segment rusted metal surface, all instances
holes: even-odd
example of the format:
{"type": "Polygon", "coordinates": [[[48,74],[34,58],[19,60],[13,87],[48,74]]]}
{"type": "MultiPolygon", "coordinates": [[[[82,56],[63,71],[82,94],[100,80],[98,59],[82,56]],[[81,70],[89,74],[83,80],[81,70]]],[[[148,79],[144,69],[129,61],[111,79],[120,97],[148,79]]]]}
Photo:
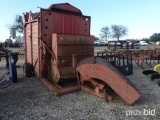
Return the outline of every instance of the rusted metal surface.
{"type": "MultiPolygon", "coordinates": [[[[136,64],[144,70],[145,68],[144,69],[144,64],[148,65],[148,66],[152,67],[152,64],[151,64],[153,60],[154,65],[155,64],[159,63],[160,61],[160,50],[159,48],[151,49],[147,48],[149,49],[143,50],[145,49],[136,49],[122,50],[118,50],[114,52],[118,55],[121,55],[132,54],[132,56],[130,56],[127,58],[127,56],[125,56],[125,59],[132,59],[134,60],[136,64]],[[157,60],[157,63],[156,62],[157,60]]],[[[105,54],[107,53],[100,53],[102,58],[105,59],[105,54]]],[[[123,59],[122,56],[121,58],[123,59]]]]}
{"type": "Polygon", "coordinates": [[[108,64],[102,62],[98,59],[86,59],[94,56],[94,37],[90,35],[90,24],[91,20],[90,16],[84,16],[81,11],[77,8],[67,3],[61,4],[53,4],[47,9],[40,9],[40,12],[33,13],[28,11],[24,16],[25,23],[24,24],[25,51],[25,61],[31,64],[34,68],[34,72],[37,77],[47,86],[50,91],[56,95],[59,95],[79,90],[81,89],[90,93],[96,95],[109,101],[111,101],[113,97],[108,94],[112,89],[120,96],[129,104],[133,103],[141,96],[138,92],[130,82],[127,78],[120,74],[116,69],[112,67],[108,64]],[[97,64],[91,64],[95,62],[97,64]],[[82,86],[80,82],[84,84],[82,86]],[[78,75],[78,80],[76,79],[78,75]],[[88,62],[85,61],[88,60],[88,62]]]}
{"type": "Polygon", "coordinates": [[[89,93],[97,96],[101,98],[106,100],[107,101],[112,101],[112,97],[107,93],[109,90],[109,86],[105,83],[102,81],[98,80],[94,78],[95,79],[90,78],[90,79],[83,78],[83,77],[80,73],[80,76],[79,76],[81,79],[80,78],[81,82],[81,90],[82,90],[89,93]]]}
{"type": "Polygon", "coordinates": [[[25,29],[25,61],[31,63],[31,42],[30,37],[31,33],[29,24],[27,24],[24,29],[25,29]]]}
{"type": "Polygon", "coordinates": [[[39,60],[40,59],[39,52],[40,54],[39,50],[39,46],[40,44],[38,36],[39,31],[37,30],[39,30],[38,27],[38,21],[33,21],[35,22],[31,22],[27,24],[26,23],[24,27],[25,31],[25,62],[31,63],[34,67],[35,74],[39,77],[40,76],[39,67],[40,67],[39,64],[40,63],[39,60]]]}
{"type": "Polygon", "coordinates": [[[63,88],[60,86],[56,84],[51,83],[51,82],[44,78],[39,79],[44,83],[47,88],[55,95],[57,95],[55,96],[61,95],[72,92],[77,91],[79,91],[81,89],[80,85],[73,85],[69,87],[65,88],[63,88]]]}
{"type": "Polygon", "coordinates": [[[94,37],[92,36],[73,35],[62,34],[53,34],[52,37],[52,50],[56,58],[52,59],[52,73],[54,80],[54,81],[58,82],[60,78],[74,78],[76,77],[75,70],[76,64],[83,59],[87,58],[88,57],[94,56],[94,37]]]}
{"type": "Polygon", "coordinates": [[[60,4],[53,4],[47,9],[50,10],[58,11],[65,12],[69,12],[70,13],[82,15],[82,12],[80,11],[81,10],[73,6],[68,3],[62,3],[60,4]]]}
{"type": "Polygon", "coordinates": [[[141,49],[143,50],[137,50],[133,52],[133,57],[132,57],[134,61],[135,59],[135,63],[139,66],[144,70],[144,68],[143,64],[145,63],[145,64],[150,66],[151,67],[152,67],[151,62],[153,61],[154,64],[156,64],[155,60],[157,60],[159,64],[160,58],[160,50],[156,48],[155,49],[151,49],[145,50],[141,49]]]}
{"type": "MultiPolygon", "coordinates": [[[[24,27],[25,49],[25,62],[30,63],[34,68],[34,74],[42,80],[50,83],[47,86],[53,85],[54,87],[61,86],[60,84],[62,80],[72,80],[72,78],[76,78],[76,73],[75,71],[77,62],[85,58],[90,57],[94,55],[94,37],[90,35],[90,20],[91,20],[90,16],[84,16],[81,11],[77,8],[67,3],[61,4],[52,4],[49,8],[45,9],[40,9],[40,12],[33,13],[31,12],[26,12],[24,15],[24,27]]],[[[74,84],[79,87],[68,86],[60,88],[61,93],[55,93],[57,94],[69,92],[76,90],[80,87],[75,79],[74,84]]],[[[48,88],[52,91],[52,89],[48,88]]]]}
{"type": "MultiPolygon", "coordinates": [[[[128,78],[124,76],[108,62],[105,61],[99,58],[86,58],[88,59],[83,60],[79,63],[77,69],[76,67],[77,75],[82,84],[83,87],[86,87],[84,86],[83,85],[85,82],[86,81],[90,81],[90,79],[99,80],[104,83],[105,83],[106,86],[108,86],[116,92],[126,103],[130,105],[132,104],[139,99],[141,95],[131,82],[130,82],[128,78]]],[[[98,87],[98,89],[100,89],[99,85],[93,84],[93,82],[89,82],[91,83],[87,86],[94,86],[94,90],[92,90],[92,95],[93,94],[98,95],[96,94],[100,94],[103,92],[96,91],[98,87]],[[93,91],[94,91],[96,92],[93,93],[93,91]]],[[[105,95],[101,97],[101,98],[105,97],[105,95]]],[[[89,92],[88,90],[85,92],[89,92]]],[[[85,85],[87,85],[86,83],[85,85]]]]}
{"type": "Polygon", "coordinates": [[[85,16],[72,14],[62,12],[52,11],[45,9],[41,9],[41,39],[50,47],[52,43],[51,44],[52,34],[55,33],[69,34],[86,35],[90,35],[90,18],[89,16],[85,16]]]}
{"type": "MultiPolygon", "coordinates": [[[[26,12],[26,14],[24,14],[25,24],[24,22],[24,27],[25,47],[25,61],[35,65],[36,61],[37,62],[35,70],[36,74],[40,77],[42,71],[40,67],[40,64],[44,62],[42,59],[41,50],[38,50],[40,46],[46,45],[47,48],[52,49],[52,34],[55,33],[73,34],[80,35],[90,35],[90,17],[88,16],[84,16],[81,11],[77,8],[67,3],[62,3],[64,4],[53,4],[47,9],[41,9],[40,12],[33,13],[31,12],[26,12]],[[45,44],[40,45],[40,39],[45,44]]],[[[84,49],[84,47],[79,47],[79,49],[84,49]]],[[[66,57],[67,61],[71,59],[66,57]]],[[[68,48],[64,46],[64,50],[68,48]]],[[[69,49],[73,51],[74,48],[69,49]]]]}

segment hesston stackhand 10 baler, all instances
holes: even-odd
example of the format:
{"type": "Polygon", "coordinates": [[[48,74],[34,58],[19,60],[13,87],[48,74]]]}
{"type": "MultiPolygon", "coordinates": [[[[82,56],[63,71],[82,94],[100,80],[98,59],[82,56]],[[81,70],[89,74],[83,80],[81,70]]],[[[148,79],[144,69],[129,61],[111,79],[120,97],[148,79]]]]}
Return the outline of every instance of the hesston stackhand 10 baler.
{"type": "Polygon", "coordinates": [[[139,99],[141,95],[131,83],[130,81],[108,62],[105,61],[99,58],[94,57],[94,36],[90,36],[90,28],[91,16],[84,16],[80,10],[73,6],[67,3],[63,3],[59,4],[53,4],[47,9],[40,9],[40,12],[35,13],[29,12],[24,13],[24,27],[25,49],[25,61],[23,69],[24,73],[26,77],[31,77],[34,73],[47,87],[52,93],[56,95],[60,95],[78,90],[82,90],[92,94],[96,95],[109,101],[113,100],[112,99],[111,92],[117,93],[126,103],[130,105],[139,99]]]}

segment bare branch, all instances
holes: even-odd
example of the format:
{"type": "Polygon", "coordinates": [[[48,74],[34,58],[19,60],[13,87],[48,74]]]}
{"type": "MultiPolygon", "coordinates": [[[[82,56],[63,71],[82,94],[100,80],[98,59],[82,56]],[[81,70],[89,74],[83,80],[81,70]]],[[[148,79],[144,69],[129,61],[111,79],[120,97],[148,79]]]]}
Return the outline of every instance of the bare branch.
{"type": "Polygon", "coordinates": [[[107,40],[108,39],[110,35],[110,31],[108,26],[106,26],[101,29],[101,33],[100,34],[101,38],[105,38],[107,40]]]}
{"type": "Polygon", "coordinates": [[[112,37],[117,39],[119,41],[120,38],[127,35],[128,30],[127,27],[120,25],[111,25],[112,35],[112,37]]]}

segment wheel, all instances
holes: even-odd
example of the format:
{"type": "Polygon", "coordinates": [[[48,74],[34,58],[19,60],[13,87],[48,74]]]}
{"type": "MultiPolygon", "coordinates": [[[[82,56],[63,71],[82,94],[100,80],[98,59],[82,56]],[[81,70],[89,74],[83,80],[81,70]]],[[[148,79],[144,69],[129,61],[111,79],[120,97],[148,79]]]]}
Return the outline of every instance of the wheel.
{"type": "Polygon", "coordinates": [[[33,68],[31,64],[29,63],[24,63],[23,68],[23,72],[24,76],[28,77],[32,77],[33,73],[33,68]]]}
{"type": "Polygon", "coordinates": [[[16,65],[12,63],[12,73],[13,79],[12,80],[13,82],[17,82],[17,74],[16,65]]]}

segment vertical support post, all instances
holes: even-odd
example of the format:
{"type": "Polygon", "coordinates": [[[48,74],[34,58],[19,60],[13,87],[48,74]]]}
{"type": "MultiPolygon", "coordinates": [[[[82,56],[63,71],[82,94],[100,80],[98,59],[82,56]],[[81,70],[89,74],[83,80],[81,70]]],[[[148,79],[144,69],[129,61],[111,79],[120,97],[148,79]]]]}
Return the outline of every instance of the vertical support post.
{"type": "Polygon", "coordinates": [[[30,21],[30,33],[31,31],[30,36],[31,49],[30,52],[31,50],[31,64],[33,64],[33,58],[32,45],[32,23],[30,21]]]}
{"type": "Polygon", "coordinates": [[[76,72],[76,67],[77,59],[77,55],[76,54],[72,54],[72,67],[74,71],[75,74],[76,72]]]}
{"type": "Polygon", "coordinates": [[[124,62],[125,59],[123,54],[122,53],[123,59],[123,67],[125,64],[125,60],[124,62]]]}
{"type": "Polygon", "coordinates": [[[9,50],[8,55],[8,59],[9,69],[9,73],[7,81],[11,83],[13,78],[12,68],[11,57],[11,52],[9,50]]]}

